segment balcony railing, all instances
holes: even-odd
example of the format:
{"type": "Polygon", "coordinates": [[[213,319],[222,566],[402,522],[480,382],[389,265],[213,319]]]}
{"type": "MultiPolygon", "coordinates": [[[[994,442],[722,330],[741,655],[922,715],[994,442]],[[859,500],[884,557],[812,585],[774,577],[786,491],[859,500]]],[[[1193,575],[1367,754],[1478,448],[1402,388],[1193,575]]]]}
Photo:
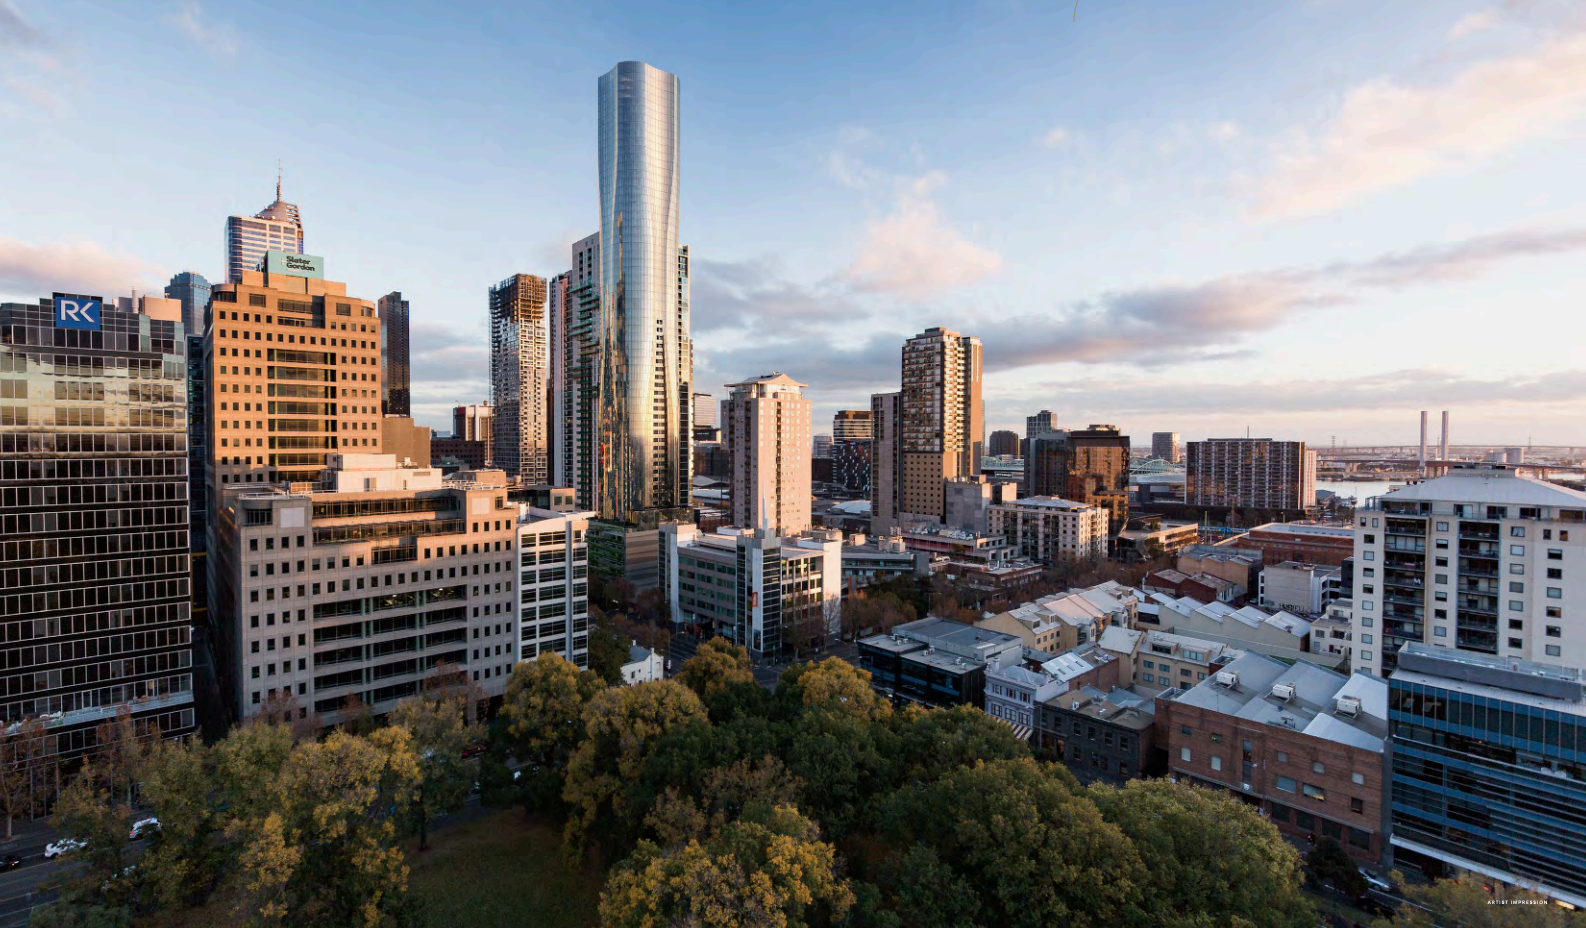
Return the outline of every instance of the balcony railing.
{"type": "Polygon", "coordinates": [[[1463,539],[1477,539],[1497,541],[1500,537],[1498,524],[1477,522],[1462,521],[1459,525],[1458,536],[1463,539]]]}
{"type": "Polygon", "coordinates": [[[1422,539],[1410,540],[1397,537],[1388,537],[1384,542],[1385,551],[1424,554],[1426,547],[1426,542],[1422,539]]]}

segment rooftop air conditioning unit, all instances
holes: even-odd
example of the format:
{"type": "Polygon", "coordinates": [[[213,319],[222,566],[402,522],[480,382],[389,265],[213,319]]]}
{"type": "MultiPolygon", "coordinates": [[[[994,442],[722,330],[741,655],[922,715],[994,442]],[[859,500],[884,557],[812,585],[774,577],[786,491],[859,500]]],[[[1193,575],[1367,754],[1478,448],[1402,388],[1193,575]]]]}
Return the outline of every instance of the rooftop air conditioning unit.
{"type": "Polygon", "coordinates": [[[1337,698],[1335,705],[1337,714],[1353,717],[1357,717],[1360,713],[1362,704],[1360,698],[1355,696],[1341,696],[1337,698]]]}
{"type": "Polygon", "coordinates": [[[1225,670],[1216,672],[1215,679],[1218,684],[1231,688],[1237,687],[1239,680],[1237,672],[1229,670],[1225,670]]]}
{"type": "Polygon", "coordinates": [[[1280,682],[1273,685],[1271,691],[1273,697],[1285,702],[1291,699],[1295,696],[1296,690],[1293,683],[1284,683],[1280,682]]]}

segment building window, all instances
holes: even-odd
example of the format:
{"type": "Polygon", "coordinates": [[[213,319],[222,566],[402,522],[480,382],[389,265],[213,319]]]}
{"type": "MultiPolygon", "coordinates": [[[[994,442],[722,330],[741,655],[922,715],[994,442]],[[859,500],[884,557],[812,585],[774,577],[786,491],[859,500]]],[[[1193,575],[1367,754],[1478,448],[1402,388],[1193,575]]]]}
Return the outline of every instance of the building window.
{"type": "Polygon", "coordinates": [[[1182,762],[1190,762],[1192,758],[1191,749],[1188,747],[1181,747],[1180,756],[1182,762]]]}
{"type": "Polygon", "coordinates": [[[1325,768],[1322,762],[1318,761],[1313,761],[1312,768],[1315,773],[1321,774],[1325,773],[1325,768]]]}
{"type": "Polygon", "coordinates": [[[1357,785],[1363,785],[1365,781],[1364,774],[1359,772],[1353,772],[1351,775],[1351,782],[1357,785]]]}
{"type": "Polygon", "coordinates": [[[1364,850],[1369,850],[1371,844],[1370,837],[1370,833],[1357,828],[1349,828],[1349,844],[1357,848],[1364,850]]]}
{"type": "Polygon", "coordinates": [[[1445,532],[1449,530],[1449,523],[1445,521],[1439,521],[1435,523],[1436,530],[1440,532],[1445,532]]]}
{"type": "Polygon", "coordinates": [[[1362,556],[1365,561],[1375,561],[1375,552],[1369,550],[1364,552],[1363,552],[1362,556]]]}
{"type": "Polygon", "coordinates": [[[1523,582],[1517,581],[1511,581],[1509,584],[1509,592],[1519,594],[1524,594],[1524,586],[1523,582]]]}
{"type": "Polygon", "coordinates": [[[1287,753],[1284,751],[1276,751],[1276,758],[1279,763],[1287,763],[1288,759],[1287,753]]]}
{"type": "Polygon", "coordinates": [[[1315,800],[1321,801],[1325,801],[1326,797],[1325,789],[1308,783],[1302,785],[1302,791],[1304,795],[1315,800]]]}
{"type": "Polygon", "coordinates": [[[1508,643],[1508,647],[1512,649],[1519,649],[1523,648],[1523,643],[1522,639],[1510,637],[1507,641],[1508,643]]]}
{"type": "Polygon", "coordinates": [[[1546,587],[1546,596],[1550,599],[1562,599],[1562,589],[1558,587],[1546,587]]]}
{"type": "Polygon", "coordinates": [[[1561,657],[1561,647],[1558,645],[1545,645],[1545,654],[1550,657],[1561,657]]]}
{"type": "Polygon", "coordinates": [[[1547,579],[1551,579],[1562,580],[1562,570],[1558,568],[1547,568],[1547,579]]]}
{"type": "Polygon", "coordinates": [[[1212,770],[1219,771],[1222,769],[1221,760],[1220,756],[1213,755],[1210,759],[1210,765],[1212,770]]]}
{"type": "Polygon", "coordinates": [[[1546,606],[1545,611],[1546,617],[1551,618],[1561,618],[1561,607],[1551,606],[1546,606]]]}
{"type": "Polygon", "coordinates": [[[1510,600],[1508,603],[1508,607],[1510,611],[1523,612],[1525,607],[1524,602],[1519,600],[1510,600]]]}
{"type": "Polygon", "coordinates": [[[1363,611],[1372,611],[1374,608],[1374,603],[1370,600],[1363,600],[1361,606],[1363,611]]]}
{"type": "Polygon", "coordinates": [[[1521,538],[1525,537],[1526,529],[1522,526],[1511,526],[1510,535],[1512,537],[1521,538]]]}
{"type": "Polygon", "coordinates": [[[1434,626],[1434,636],[1442,638],[1447,636],[1447,628],[1444,626],[1434,626]]]}
{"type": "Polygon", "coordinates": [[[1448,567],[1448,557],[1436,557],[1434,566],[1441,567],[1448,567]]]}
{"type": "Polygon", "coordinates": [[[1523,545],[1510,545],[1510,552],[1511,556],[1523,557],[1525,554],[1525,549],[1523,545]]]}
{"type": "Polygon", "coordinates": [[[1181,725],[1180,730],[1182,735],[1186,735],[1187,736],[1192,734],[1192,729],[1187,725],[1181,725]]]}
{"type": "Polygon", "coordinates": [[[1275,780],[1275,785],[1278,790],[1292,793],[1296,791],[1297,783],[1294,778],[1283,776],[1278,776],[1275,780]]]}
{"type": "Polygon", "coordinates": [[[1546,626],[1545,633],[1546,636],[1556,638],[1561,637],[1561,626],[1549,626],[1546,626]]]}

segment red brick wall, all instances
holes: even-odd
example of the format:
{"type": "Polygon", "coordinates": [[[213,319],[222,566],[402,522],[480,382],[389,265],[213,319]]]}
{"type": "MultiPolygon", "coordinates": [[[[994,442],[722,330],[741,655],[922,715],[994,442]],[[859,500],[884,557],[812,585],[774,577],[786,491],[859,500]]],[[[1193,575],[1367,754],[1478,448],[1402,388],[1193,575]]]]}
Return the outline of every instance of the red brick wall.
{"type": "Polygon", "coordinates": [[[1353,555],[1353,540],[1348,538],[1330,538],[1314,536],[1299,536],[1282,532],[1252,530],[1241,537],[1229,543],[1229,547],[1262,551],[1265,564],[1270,565],[1288,561],[1296,561],[1327,566],[1341,566],[1344,559],[1353,555]]]}

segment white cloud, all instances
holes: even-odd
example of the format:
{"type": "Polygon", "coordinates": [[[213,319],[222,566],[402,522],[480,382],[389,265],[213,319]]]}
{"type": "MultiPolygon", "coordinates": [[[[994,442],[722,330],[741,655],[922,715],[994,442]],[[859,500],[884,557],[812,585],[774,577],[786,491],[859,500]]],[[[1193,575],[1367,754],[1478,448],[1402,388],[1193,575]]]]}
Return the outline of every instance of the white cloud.
{"type": "Polygon", "coordinates": [[[919,298],[944,290],[970,285],[1002,269],[1001,256],[961,236],[947,221],[931,194],[946,181],[943,173],[933,172],[902,184],[891,213],[866,224],[855,261],[846,272],[855,290],[886,293],[906,298],[919,298]]]}
{"type": "Polygon", "coordinates": [[[178,10],[166,20],[195,45],[217,59],[226,59],[235,56],[240,46],[234,27],[228,23],[209,21],[204,15],[201,4],[195,0],[188,0],[179,6],[178,10]]]}
{"type": "Polygon", "coordinates": [[[1450,29],[1447,35],[1448,41],[1456,41],[1491,28],[1498,22],[1499,15],[1497,10],[1489,8],[1468,14],[1457,21],[1450,29]]]}
{"type": "Polygon", "coordinates": [[[1207,136],[1214,142],[1225,143],[1237,139],[1240,135],[1240,131],[1237,125],[1230,121],[1218,121],[1207,127],[1207,136]]]}
{"type": "Polygon", "coordinates": [[[1412,87],[1385,76],[1358,86],[1346,93],[1336,118],[1320,137],[1280,156],[1276,171],[1263,184],[1255,211],[1266,218],[1325,212],[1366,195],[1412,181],[1556,131],[1586,114],[1586,28],[1555,30],[1526,51],[1469,64],[1439,84],[1412,87]]]}
{"type": "Polygon", "coordinates": [[[1065,129],[1061,127],[1055,127],[1046,133],[1042,139],[1042,143],[1045,147],[1052,148],[1060,148],[1066,146],[1071,139],[1070,133],[1065,129]]]}
{"type": "Polygon", "coordinates": [[[0,238],[0,291],[28,301],[55,291],[106,295],[123,295],[135,288],[141,291],[151,291],[163,282],[164,275],[156,268],[137,259],[112,253],[93,243],[34,245],[12,239],[0,238]]]}

